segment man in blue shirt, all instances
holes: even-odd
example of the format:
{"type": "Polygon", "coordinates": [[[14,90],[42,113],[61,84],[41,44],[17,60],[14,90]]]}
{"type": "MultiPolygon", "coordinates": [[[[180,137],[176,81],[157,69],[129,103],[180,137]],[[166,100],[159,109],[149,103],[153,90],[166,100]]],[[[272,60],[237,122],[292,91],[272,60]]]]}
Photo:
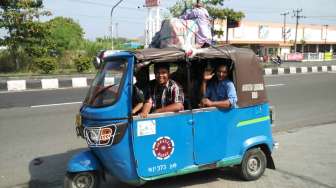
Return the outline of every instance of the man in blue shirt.
{"type": "Polygon", "coordinates": [[[204,107],[208,107],[229,108],[233,108],[237,107],[237,96],[236,92],[235,87],[232,81],[228,79],[229,72],[229,68],[226,64],[222,64],[217,67],[216,72],[216,77],[213,78],[214,74],[208,71],[204,71],[203,81],[201,87],[201,91],[204,97],[201,101],[201,106],[204,107]]]}

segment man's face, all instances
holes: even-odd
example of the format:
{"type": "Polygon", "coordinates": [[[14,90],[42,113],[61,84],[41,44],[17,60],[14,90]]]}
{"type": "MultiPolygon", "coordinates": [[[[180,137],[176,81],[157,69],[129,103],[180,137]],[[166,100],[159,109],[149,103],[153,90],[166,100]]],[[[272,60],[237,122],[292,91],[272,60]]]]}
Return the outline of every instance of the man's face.
{"type": "Polygon", "coordinates": [[[227,78],[228,74],[228,70],[227,66],[222,65],[220,66],[219,66],[216,73],[217,75],[218,80],[225,80],[227,78]]]}
{"type": "Polygon", "coordinates": [[[158,84],[159,83],[161,85],[163,85],[167,83],[169,79],[169,71],[167,69],[163,68],[159,68],[155,73],[155,78],[158,84]]]}

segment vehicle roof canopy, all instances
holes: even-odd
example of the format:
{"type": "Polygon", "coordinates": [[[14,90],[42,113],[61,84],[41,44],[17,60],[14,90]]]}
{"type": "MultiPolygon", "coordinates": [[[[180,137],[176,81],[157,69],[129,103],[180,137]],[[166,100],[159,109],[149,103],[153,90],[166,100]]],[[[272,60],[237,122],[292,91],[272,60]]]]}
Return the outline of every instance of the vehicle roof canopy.
{"type": "MultiPolygon", "coordinates": [[[[234,73],[234,81],[235,81],[238,98],[238,107],[245,107],[263,103],[267,102],[267,97],[263,77],[263,72],[258,62],[257,56],[255,54],[252,50],[243,48],[237,48],[232,46],[226,45],[228,46],[214,47],[198,49],[195,55],[190,58],[191,62],[195,60],[206,60],[231,59],[234,65],[235,70],[234,73]]],[[[147,49],[141,50],[134,52],[138,65],[142,64],[153,63],[161,63],[168,62],[166,63],[177,62],[184,62],[187,58],[185,53],[183,50],[175,48],[165,48],[163,49],[149,48],[147,49]]]]}

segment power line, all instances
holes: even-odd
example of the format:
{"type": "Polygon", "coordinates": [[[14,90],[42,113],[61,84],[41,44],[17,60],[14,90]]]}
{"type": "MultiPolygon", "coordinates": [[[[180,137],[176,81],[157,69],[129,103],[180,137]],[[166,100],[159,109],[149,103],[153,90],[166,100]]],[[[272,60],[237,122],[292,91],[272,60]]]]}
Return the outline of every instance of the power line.
{"type": "MultiPolygon", "coordinates": [[[[80,14],[74,13],[73,15],[69,14],[69,16],[74,17],[78,16],[80,17],[84,17],[98,20],[103,21],[104,21],[106,20],[101,18],[104,16],[97,16],[84,14],[80,14]]],[[[138,22],[133,20],[137,20],[137,18],[125,17],[121,17],[123,18],[118,18],[115,20],[120,21],[118,20],[123,21],[127,21],[129,23],[135,23],[144,24],[144,22],[138,22]]],[[[55,9],[53,9],[58,11],[56,12],[63,12],[68,14],[69,12],[63,10],[65,9],[55,9]]],[[[71,13],[73,13],[72,11],[71,13]]]]}
{"type": "MultiPolygon", "coordinates": [[[[67,0],[69,1],[73,1],[84,4],[89,4],[99,6],[107,7],[111,7],[114,5],[104,3],[94,2],[86,0],[67,0]]],[[[132,10],[145,11],[136,7],[129,7],[121,6],[117,8],[124,9],[132,10]]]]}
{"type": "Polygon", "coordinates": [[[324,15],[322,16],[318,16],[312,15],[314,16],[305,16],[308,18],[336,18],[336,15],[332,15],[328,16],[324,15]]]}

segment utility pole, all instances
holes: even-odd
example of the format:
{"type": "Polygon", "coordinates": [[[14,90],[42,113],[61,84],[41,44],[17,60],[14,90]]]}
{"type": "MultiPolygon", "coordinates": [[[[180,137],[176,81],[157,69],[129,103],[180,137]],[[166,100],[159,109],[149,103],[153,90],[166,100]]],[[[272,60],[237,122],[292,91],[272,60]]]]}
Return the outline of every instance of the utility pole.
{"type": "Polygon", "coordinates": [[[115,24],[116,30],[116,38],[120,37],[118,35],[118,27],[119,23],[118,22],[115,24]]]}
{"type": "Polygon", "coordinates": [[[296,53],[297,49],[297,32],[299,23],[299,19],[301,18],[305,18],[305,17],[300,15],[300,13],[304,10],[300,9],[295,9],[297,10],[293,10],[293,17],[296,17],[296,28],[295,33],[294,48],[294,53],[296,53]]]}
{"type": "Polygon", "coordinates": [[[328,25],[327,24],[323,26],[325,26],[325,39],[324,52],[324,57],[323,55],[324,58],[324,62],[326,58],[325,59],[326,53],[326,45],[327,37],[328,25]]]}
{"type": "Polygon", "coordinates": [[[114,50],[113,37],[113,21],[112,16],[113,18],[113,13],[114,9],[124,0],[119,0],[112,8],[110,14],[110,20],[111,34],[111,46],[112,50],[114,50]]]}
{"type": "Polygon", "coordinates": [[[283,31],[283,38],[285,44],[286,42],[286,17],[289,13],[290,12],[285,12],[280,14],[283,16],[284,16],[283,31]]]}

